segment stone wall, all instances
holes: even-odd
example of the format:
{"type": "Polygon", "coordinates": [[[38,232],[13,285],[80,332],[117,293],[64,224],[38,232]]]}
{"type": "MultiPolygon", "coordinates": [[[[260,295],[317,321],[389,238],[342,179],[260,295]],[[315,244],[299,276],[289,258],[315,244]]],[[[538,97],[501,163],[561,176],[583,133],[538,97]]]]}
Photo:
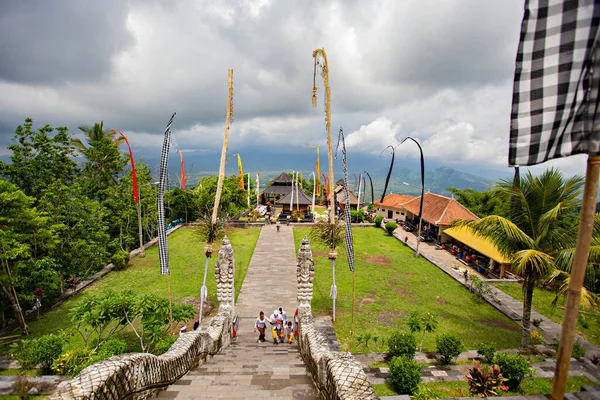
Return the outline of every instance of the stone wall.
{"type": "Polygon", "coordinates": [[[223,241],[216,267],[220,289],[218,298],[221,302],[217,315],[211,320],[206,330],[189,332],[180,336],[167,352],[159,356],[146,353],[134,353],[115,356],[88,367],[73,379],[60,384],[55,395],[50,399],[102,399],[113,400],[129,398],[134,399],[145,399],[154,397],[159,390],[175,382],[191,369],[226,347],[230,346],[232,335],[231,328],[233,319],[230,287],[232,283],[231,266],[233,262],[233,251],[227,237],[223,241]]]}
{"type": "Polygon", "coordinates": [[[297,273],[298,281],[298,309],[299,331],[298,344],[301,355],[307,368],[313,379],[320,398],[330,400],[370,400],[379,398],[374,391],[371,386],[361,364],[348,352],[333,351],[330,347],[326,336],[316,328],[315,319],[311,313],[312,288],[314,276],[314,264],[312,260],[312,254],[308,240],[305,238],[302,242],[298,257],[297,273]]]}

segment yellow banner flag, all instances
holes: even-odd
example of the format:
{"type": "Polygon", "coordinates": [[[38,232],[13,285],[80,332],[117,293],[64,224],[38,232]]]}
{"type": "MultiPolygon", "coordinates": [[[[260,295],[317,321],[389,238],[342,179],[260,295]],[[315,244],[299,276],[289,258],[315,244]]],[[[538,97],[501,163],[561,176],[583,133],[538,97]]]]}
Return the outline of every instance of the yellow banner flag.
{"type": "Polygon", "coordinates": [[[238,166],[240,177],[239,176],[240,182],[239,180],[239,185],[242,190],[245,190],[244,183],[244,176],[242,166],[241,157],[238,153],[238,166]]]}
{"type": "Polygon", "coordinates": [[[320,157],[319,148],[317,145],[317,151],[316,170],[316,179],[314,183],[314,184],[318,185],[316,187],[316,194],[317,196],[321,196],[322,192],[321,193],[320,174],[320,157]]]}

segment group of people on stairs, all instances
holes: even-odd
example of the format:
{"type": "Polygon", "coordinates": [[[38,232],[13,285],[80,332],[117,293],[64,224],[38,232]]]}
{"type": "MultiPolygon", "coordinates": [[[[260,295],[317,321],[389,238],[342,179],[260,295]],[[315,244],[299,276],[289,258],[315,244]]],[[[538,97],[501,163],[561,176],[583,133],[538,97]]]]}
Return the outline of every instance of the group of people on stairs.
{"type": "Polygon", "coordinates": [[[263,311],[260,312],[254,324],[254,333],[258,330],[259,334],[258,343],[265,342],[265,335],[268,322],[270,325],[274,346],[287,340],[287,343],[292,344],[294,338],[298,333],[298,325],[297,320],[298,310],[295,311],[293,323],[287,320],[287,314],[281,306],[279,309],[274,310],[270,317],[266,317],[263,311]]]}

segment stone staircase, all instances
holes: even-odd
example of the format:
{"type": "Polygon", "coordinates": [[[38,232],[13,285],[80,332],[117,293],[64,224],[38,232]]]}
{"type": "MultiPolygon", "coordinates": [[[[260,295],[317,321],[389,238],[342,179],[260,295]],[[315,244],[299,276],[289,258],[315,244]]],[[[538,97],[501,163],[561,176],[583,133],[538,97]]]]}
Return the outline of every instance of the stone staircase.
{"type": "Polygon", "coordinates": [[[288,319],[292,320],[296,305],[297,288],[295,248],[292,227],[283,226],[278,234],[275,225],[263,227],[236,304],[236,312],[239,316],[239,325],[237,341],[185,375],[158,395],[158,399],[203,399],[210,398],[229,399],[252,398],[259,399],[273,397],[288,399],[317,399],[315,388],[298,351],[297,343],[275,345],[269,340],[271,332],[267,332],[267,342],[257,343],[258,334],[253,332],[254,321],[261,310],[269,317],[275,308],[283,307],[288,315],[288,319]]]}

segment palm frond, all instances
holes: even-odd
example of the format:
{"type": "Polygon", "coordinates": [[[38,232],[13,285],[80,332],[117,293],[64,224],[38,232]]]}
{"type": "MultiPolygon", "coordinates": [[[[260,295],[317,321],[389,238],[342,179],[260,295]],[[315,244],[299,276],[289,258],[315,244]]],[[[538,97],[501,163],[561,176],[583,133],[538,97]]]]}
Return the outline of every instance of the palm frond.
{"type": "Polygon", "coordinates": [[[541,251],[533,249],[525,249],[527,250],[522,250],[515,253],[512,258],[512,264],[514,271],[517,275],[523,276],[527,280],[532,280],[536,281],[547,276],[554,270],[554,261],[553,257],[541,251]]]}
{"type": "Polygon", "coordinates": [[[526,248],[531,248],[534,244],[532,239],[526,234],[515,224],[506,218],[500,216],[492,215],[483,218],[477,221],[459,219],[452,222],[451,226],[458,226],[471,228],[476,234],[491,241],[497,248],[501,254],[507,258],[511,258],[516,251],[526,248]]]}
{"type": "MultiPolygon", "coordinates": [[[[590,291],[584,287],[581,287],[580,307],[589,310],[594,310],[598,307],[600,303],[600,299],[598,295],[590,291]]],[[[562,296],[566,296],[567,294],[570,282],[570,276],[563,280],[556,294],[555,298],[552,303],[553,305],[557,305],[558,299],[562,296]]]]}

